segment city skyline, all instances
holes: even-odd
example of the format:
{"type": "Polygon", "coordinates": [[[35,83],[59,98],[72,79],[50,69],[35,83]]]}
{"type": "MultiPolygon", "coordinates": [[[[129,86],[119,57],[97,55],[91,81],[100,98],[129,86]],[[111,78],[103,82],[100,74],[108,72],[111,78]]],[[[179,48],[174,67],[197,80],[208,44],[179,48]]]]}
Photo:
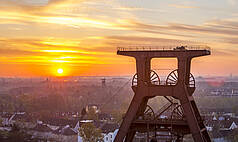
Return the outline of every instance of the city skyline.
{"type": "MultiPolygon", "coordinates": [[[[40,0],[36,1],[32,0],[2,0],[0,3],[0,66],[1,64],[0,76],[57,76],[57,70],[62,68],[65,76],[106,76],[129,75],[135,73],[135,62],[133,58],[129,58],[116,55],[116,48],[119,46],[142,45],[170,46],[183,45],[206,45],[212,48],[212,55],[207,57],[195,59],[193,62],[192,71],[197,76],[201,75],[228,76],[229,74],[238,75],[237,35],[238,31],[237,27],[238,23],[238,2],[234,0],[220,0],[215,2],[202,0],[198,1],[181,0],[183,1],[165,1],[139,0],[135,1],[117,0],[79,0],[40,0]]],[[[168,63],[174,62],[174,60],[169,59],[154,63],[154,68],[176,68],[176,65],[168,66],[168,63]]]]}

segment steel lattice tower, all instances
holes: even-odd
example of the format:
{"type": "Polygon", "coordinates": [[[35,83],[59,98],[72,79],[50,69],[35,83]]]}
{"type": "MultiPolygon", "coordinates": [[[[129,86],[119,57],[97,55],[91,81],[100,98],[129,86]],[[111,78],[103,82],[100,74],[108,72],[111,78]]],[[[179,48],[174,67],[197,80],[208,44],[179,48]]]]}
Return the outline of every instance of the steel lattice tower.
{"type": "Polygon", "coordinates": [[[136,48],[118,48],[117,53],[119,55],[134,57],[136,60],[136,70],[138,72],[134,75],[132,83],[132,88],[135,94],[131,102],[128,110],[124,118],[114,142],[132,142],[136,132],[148,132],[147,141],[151,140],[149,133],[155,131],[155,139],[158,132],[167,132],[177,138],[172,140],[178,142],[183,142],[183,136],[187,134],[191,134],[195,142],[211,142],[210,138],[199,112],[193,97],[193,94],[195,90],[195,80],[190,71],[191,62],[192,58],[203,56],[210,55],[210,49],[202,47],[195,47],[179,46],[181,47],[169,48],[154,48],[150,47],[136,48]],[[155,72],[151,70],[151,62],[152,58],[177,58],[178,65],[177,69],[171,72],[166,79],[166,83],[162,84],[161,85],[159,77],[155,72]],[[157,96],[163,96],[171,103],[160,110],[156,115],[153,111],[147,104],[148,100],[157,96]],[[167,112],[169,107],[173,109],[171,117],[166,119],[160,118],[161,114],[167,112]],[[176,102],[172,101],[176,99],[176,102]]]}

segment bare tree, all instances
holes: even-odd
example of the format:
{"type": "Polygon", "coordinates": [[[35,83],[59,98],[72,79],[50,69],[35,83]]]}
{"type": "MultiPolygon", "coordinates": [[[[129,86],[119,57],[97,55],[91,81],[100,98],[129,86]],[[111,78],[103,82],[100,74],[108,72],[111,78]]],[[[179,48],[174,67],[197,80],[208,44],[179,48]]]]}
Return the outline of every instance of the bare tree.
{"type": "Polygon", "coordinates": [[[82,137],[83,141],[84,142],[103,142],[103,136],[100,129],[96,128],[93,123],[87,123],[83,124],[79,129],[80,135],[82,137]]]}

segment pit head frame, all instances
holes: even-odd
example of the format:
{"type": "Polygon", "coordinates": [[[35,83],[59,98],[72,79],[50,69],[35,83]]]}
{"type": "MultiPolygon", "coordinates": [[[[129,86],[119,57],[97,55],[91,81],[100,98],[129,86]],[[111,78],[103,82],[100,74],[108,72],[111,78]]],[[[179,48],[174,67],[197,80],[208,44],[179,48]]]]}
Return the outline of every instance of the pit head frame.
{"type": "Polygon", "coordinates": [[[149,99],[158,96],[170,96],[179,100],[181,104],[186,121],[189,129],[189,133],[192,134],[193,138],[195,142],[211,142],[210,138],[201,117],[193,97],[192,95],[195,90],[195,85],[190,87],[190,74],[191,62],[192,58],[203,56],[206,56],[211,54],[210,48],[206,46],[179,46],[177,47],[136,47],[130,48],[118,47],[117,54],[127,56],[134,57],[136,60],[137,84],[135,86],[131,86],[135,94],[133,98],[121,125],[114,142],[132,142],[133,139],[136,132],[136,127],[132,128],[133,122],[137,119],[140,114],[144,112],[149,99]],[[155,84],[151,82],[151,60],[154,58],[177,58],[177,79],[175,84],[155,84]]]}

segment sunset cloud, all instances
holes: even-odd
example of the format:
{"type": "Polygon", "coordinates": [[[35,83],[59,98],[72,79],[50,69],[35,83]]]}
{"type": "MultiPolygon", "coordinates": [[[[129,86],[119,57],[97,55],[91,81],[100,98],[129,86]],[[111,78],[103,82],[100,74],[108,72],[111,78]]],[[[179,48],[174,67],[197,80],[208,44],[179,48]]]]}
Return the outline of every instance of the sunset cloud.
{"type": "MultiPolygon", "coordinates": [[[[183,1],[179,2],[173,1],[153,1],[153,3],[148,1],[96,0],[4,0],[0,0],[0,63],[6,67],[11,64],[11,69],[15,63],[22,66],[33,64],[37,67],[44,66],[45,70],[51,66],[66,65],[74,67],[78,66],[82,67],[84,72],[92,72],[100,68],[101,74],[105,70],[111,70],[107,74],[134,73],[134,61],[133,59],[116,55],[116,47],[121,46],[131,46],[136,45],[151,46],[170,45],[174,46],[183,45],[199,45],[199,44],[211,46],[213,56],[205,58],[208,63],[204,66],[208,67],[207,72],[219,68],[220,63],[231,62],[235,63],[238,59],[237,51],[238,37],[238,20],[237,15],[238,11],[234,7],[235,3],[230,1],[222,2],[217,2],[218,7],[212,3],[191,2],[183,1]],[[117,68],[126,68],[124,71],[117,68]],[[214,67],[210,68],[211,63],[214,67]]],[[[238,72],[233,66],[231,68],[231,72],[238,72]]],[[[195,59],[195,64],[199,64],[195,59]]],[[[0,75],[5,73],[0,71],[0,75]]],[[[222,74],[227,71],[223,70],[222,74]]],[[[75,70],[73,74],[77,74],[75,70]]],[[[36,75],[40,75],[39,71],[36,75]]],[[[14,74],[14,69],[11,73],[14,74]]]]}

